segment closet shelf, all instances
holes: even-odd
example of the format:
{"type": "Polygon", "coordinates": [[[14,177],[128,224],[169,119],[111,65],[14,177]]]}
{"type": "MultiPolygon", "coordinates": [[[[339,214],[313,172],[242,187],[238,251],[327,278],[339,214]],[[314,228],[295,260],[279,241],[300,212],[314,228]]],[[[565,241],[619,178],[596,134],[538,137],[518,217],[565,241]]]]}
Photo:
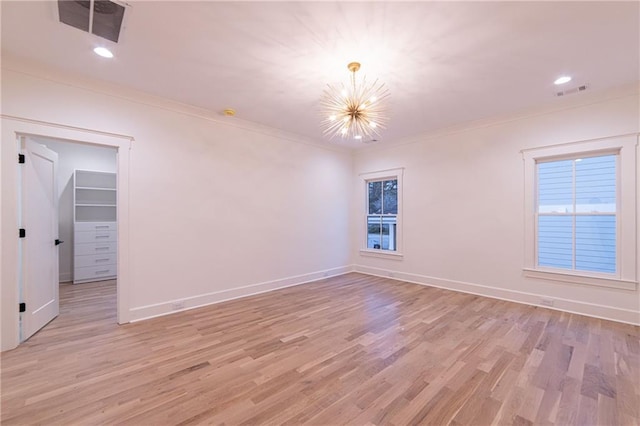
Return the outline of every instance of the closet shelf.
{"type": "Polygon", "coordinates": [[[110,188],[98,187],[80,186],[76,186],[75,189],[78,190],[86,190],[105,191],[116,191],[116,188],[110,188]]]}

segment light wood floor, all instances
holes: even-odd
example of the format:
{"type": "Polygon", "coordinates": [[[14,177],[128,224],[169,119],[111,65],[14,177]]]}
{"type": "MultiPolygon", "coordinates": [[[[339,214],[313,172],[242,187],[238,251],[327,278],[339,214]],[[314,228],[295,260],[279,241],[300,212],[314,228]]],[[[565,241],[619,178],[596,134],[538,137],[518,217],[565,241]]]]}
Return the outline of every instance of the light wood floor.
{"type": "Polygon", "coordinates": [[[61,316],[19,348],[2,354],[2,424],[113,424],[150,425],[179,424],[336,424],[531,425],[564,424],[635,425],[640,424],[640,331],[638,327],[352,273],[344,276],[124,326],[115,325],[115,282],[61,286],[61,316]]]}

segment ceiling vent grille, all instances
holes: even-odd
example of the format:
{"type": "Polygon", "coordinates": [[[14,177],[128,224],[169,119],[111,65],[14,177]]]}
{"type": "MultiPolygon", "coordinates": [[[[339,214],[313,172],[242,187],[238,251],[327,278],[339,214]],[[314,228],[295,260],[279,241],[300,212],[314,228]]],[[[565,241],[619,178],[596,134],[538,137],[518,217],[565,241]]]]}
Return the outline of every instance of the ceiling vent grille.
{"type": "Polygon", "coordinates": [[[558,97],[559,97],[577,93],[587,90],[589,86],[587,84],[583,84],[583,85],[569,89],[563,91],[559,91],[554,94],[558,97]]]}
{"type": "Polygon", "coordinates": [[[60,22],[117,43],[120,37],[126,6],[117,2],[105,0],[58,0],[58,12],[60,22]]]}

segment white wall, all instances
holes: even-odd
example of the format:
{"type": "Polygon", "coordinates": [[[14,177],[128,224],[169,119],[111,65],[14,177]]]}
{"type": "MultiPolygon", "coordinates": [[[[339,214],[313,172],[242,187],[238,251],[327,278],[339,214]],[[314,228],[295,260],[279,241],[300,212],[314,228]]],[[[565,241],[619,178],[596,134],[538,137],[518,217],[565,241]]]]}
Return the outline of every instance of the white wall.
{"type": "Polygon", "coordinates": [[[108,172],[116,172],[116,150],[112,148],[101,147],[97,146],[43,138],[36,138],[35,140],[58,153],[58,183],[59,205],[59,238],[66,243],[59,246],[59,273],[61,282],[73,280],[73,174],[75,169],[92,170],[108,172]]]}
{"type": "MultiPolygon", "coordinates": [[[[93,131],[134,136],[129,157],[130,286],[128,294],[132,320],[170,312],[177,301],[188,307],[319,278],[348,270],[350,258],[349,192],[344,190],[351,182],[351,155],[345,150],[309,144],[297,137],[234,120],[206,116],[203,112],[120,89],[82,82],[47,70],[46,76],[38,69],[9,68],[3,56],[2,85],[2,112],[8,123],[35,120],[93,131]]],[[[17,245],[14,233],[3,231],[15,229],[16,186],[15,141],[3,138],[2,145],[2,336],[3,350],[14,346],[16,337],[10,324],[18,313],[15,293],[17,245]]]]}
{"type": "Polygon", "coordinates": [[[638,86],[634,86],[603,97],[577,98],[558,102],[566,107],[531,111],[524,116],[484,122],[414,139],[408,143],[387,147],[373,148],[355,153],[352,218],[356,230],[363,220],[364,194],[358,173],[404,167],[404,259],[388,260],[364,256],[357,250],[362,245],[359,237],[354,234],[353,255],[357,270],[387,276],[391,274],[402,279],[539,305],[542,297],[555,299],[556,308],[626,321],[640,323],[640,299],[638,291],[621,290],[525,278],[522,272],[524,257],[524,186],[522,149],[640,132],[638,86]],[[575,104],[585,98],[585,104],[575,104]]]}

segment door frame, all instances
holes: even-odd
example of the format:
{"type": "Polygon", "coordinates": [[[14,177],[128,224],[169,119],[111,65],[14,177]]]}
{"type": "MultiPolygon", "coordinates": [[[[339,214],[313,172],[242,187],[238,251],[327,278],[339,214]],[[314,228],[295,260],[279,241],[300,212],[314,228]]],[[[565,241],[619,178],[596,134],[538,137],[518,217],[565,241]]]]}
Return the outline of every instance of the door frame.
{"type": "Polygon", "coordinates": [[[130,297],[129,201],[129,179],[130,151],[134,138],[131,136],[17,117],[2,115],[2,141],[0,153],[0,175],[2,183],[2,194],[0,200],[0,229],[1,233],[0,250],[0,293],[1,347],[2,351],[17,347],[19,343],[19,283],[18,262],[19,258],[17,229],[19,208],[18,188],[19,178],[17,157],[19,152],[20,136],[28,136],[55,139],[72,142],[112,147],[117,149],[117,199],[118,237],[117,261],[118,265],[117,292],[117,323],[122,324],[130,322],[130,297]]]}

